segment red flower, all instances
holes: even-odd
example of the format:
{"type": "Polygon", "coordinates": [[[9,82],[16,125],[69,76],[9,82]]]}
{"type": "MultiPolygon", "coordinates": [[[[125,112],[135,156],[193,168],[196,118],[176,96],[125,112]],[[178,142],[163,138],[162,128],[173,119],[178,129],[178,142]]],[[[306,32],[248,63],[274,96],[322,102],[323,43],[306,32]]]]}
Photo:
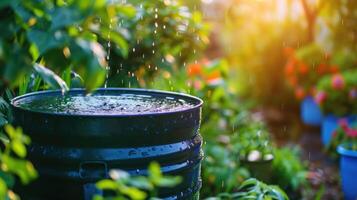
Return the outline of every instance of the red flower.
{"type": "Polygon", "coordinates": [[[352,137],[350,138],[354,138],[357,137],[357,130],[351,128],[350,127],[348,131],[346,131],[347,136],[352,137]]]}
{"type": "Polygon", "coordinates": [[[331,84],[332,88],[337,90],[342,89],[344,88],[345,84],[344,77],[340,74],[337,74],[333,75],[333,76],[331,80],[331,84]]]}
{"type": "Polygon", "coordinates": [[[348,121],[345,119],[343,119],[339,121],[339,124],[342,129],[343,129],[347,136],[353,138],[357,137],[357,130],[350,127],[349,126],[348,121]]]}
{"type": "Polygon", "coordinates": [[[321,104],[326,100],[327,96],[327,94],[323,91],[318,91],[314,98],[317,104],[321,104]]]}
{"type": "Polygon", "coordinates": [[[330,72],[333,73],[338,73],[340,71],[338,66],[337,65],[334,65],[330,66],[330,72]]]}
{"type": "Polygon", "coordinates": [[[197,90],[199,90],[203,88],[203,85],[201,81],[199,80],[195,80],[193,83],[193,87],[197,90]]]}
{"type": "Polygon", "coordinates": [[[305,96],[305,92],[303,88],[301,87],[299,87],[295,89],[295,95],[298,100],[300,100],[304,98],[305,96]]]}
{"type": "Polygon", "coordinates": [[[341,119],[340,121],[339,119],[339,124],[342,129],[347,132],[347,131],[349,128],[348,121],[345,119],[341,119]]]}

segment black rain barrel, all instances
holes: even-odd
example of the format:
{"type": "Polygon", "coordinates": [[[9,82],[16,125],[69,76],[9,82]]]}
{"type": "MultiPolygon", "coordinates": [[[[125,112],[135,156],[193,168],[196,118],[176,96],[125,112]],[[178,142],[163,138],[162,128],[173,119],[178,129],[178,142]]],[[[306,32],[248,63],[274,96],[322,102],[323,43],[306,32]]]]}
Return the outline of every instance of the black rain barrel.
{"type": "MultiPolygon", "coordinates": [[[[133,175],[146,175],[148,164],[153,161],[158,161],[164,174],[181,176],[184,180],[177,187],[160,189],[159,196],[164,199],[198,199],[199,190],[201,186],[200,169],[202,157],[202,139],[199,133],[202,101],[198,98],[189,95],[155,90],[107,88],[96,90],[91,96],[111,98],[126,95],[135,95],[143,97],[186,102],[189,106],[181,108],[151,112],[119,113],[113,112],[116,108],[104,110],[98,113],[67,111],[49,111],[45,109],[54,106],[53,102],[39,104],[43,99],[52,98],[83,97],[86,92],[82,89],[75,89],[71,90],[63,96],[61,92],[56,90],[36,92],[17,97],[12,100],[13,123],[17,126],[21,126],[26,134],[32,138],[32,143],[29,149],[29,158],[34,164],[40,175],[38,179],[24,189],[23,199],[87,199],[95,191],[94,182],[107,177],[110,169],[122,169],[133,175]],[[35,109],[23,105],[32,104],[40,107],[35,109]]],[[[145,104],[136,106],[146,107],[145,104]]]]}

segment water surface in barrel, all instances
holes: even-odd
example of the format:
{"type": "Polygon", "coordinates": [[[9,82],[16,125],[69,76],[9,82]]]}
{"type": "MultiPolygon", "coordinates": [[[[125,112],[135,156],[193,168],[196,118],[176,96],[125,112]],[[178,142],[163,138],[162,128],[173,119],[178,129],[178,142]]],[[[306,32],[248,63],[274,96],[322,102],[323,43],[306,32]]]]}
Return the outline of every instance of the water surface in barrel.
{"type": "Polygon", "coordinates": [[[101,95],[95,95],[86,96],[78,94],[76,95],[63,95],[34,96],[22,99],[15,102],[15,106],[28,110],[43,112],[66,114],[102,115],[133,115],[151,113],[159,113],[183,110],[191,108],[195,106],[194,102],[189,102],[180,98],[172,96],[156,96],[135,94],[101,95]]]}

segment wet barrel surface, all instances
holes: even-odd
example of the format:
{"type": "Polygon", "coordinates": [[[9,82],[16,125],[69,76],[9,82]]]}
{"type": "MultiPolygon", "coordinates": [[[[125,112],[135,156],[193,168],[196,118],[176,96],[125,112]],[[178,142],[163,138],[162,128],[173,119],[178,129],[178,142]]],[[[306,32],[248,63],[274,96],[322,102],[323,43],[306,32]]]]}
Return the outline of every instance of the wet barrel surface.
{"type": "MultiPolygon", "coordinates": [[[[119,104],[109,103],[104,103],[104,109],[93,110],[90,103],[79,103],[79,105],[85,105],[82,111],[73,109],[77,107],[71,102],[62,107],[73,108],[69,110],[60,108],[56,110],[53,102],[47,102],[41,103],[42,99],[64,98],[60,91],[49,91],[32,93],[12,99],[13,124],[23,127],[25,133],[31,137],[32,143],[29,149],[29,158],[34,164],[40,175],[39,179],[32,184],[25,191],[28,197],[32,196],[38,199],[85,199],[85,195],[93,191],[93,183],[104,178],[108,178],[108,172],[112,169],[123,169],[133,175],[146,175],[149,163],[153,161],[159,162],[164,174],[177,175],[183,177],[183,182],[175,188],[166,188],[159,190],[160,197],[167,199],[192,199],[197,198],[197,194],[201,186],[200,171],[202,138],[199,134],[202,100],[188,95],[160,91],[136,89],[113,89],[109,88],[96,90],[92,95],[101,98],[108,98],[103,101],[118,98],[119,104]],[[146,101],[140,101],[133,105],[127,102],[128,94],[130,98],[140,95],[146,101]],[[150,107],[149,98],[158,98],[161,102],[150,107]],[[123,108],[117,109],[120,104],[125,104],[127,109],[123,108]],[[131,113],[130,109],[136,111],[131,113]],[[34,107],[27,106],[29,104],[34,107]]],[[[82,98],[85,94],[84,90],[76,89],[68,92],[65,96],[82,98]]]]}

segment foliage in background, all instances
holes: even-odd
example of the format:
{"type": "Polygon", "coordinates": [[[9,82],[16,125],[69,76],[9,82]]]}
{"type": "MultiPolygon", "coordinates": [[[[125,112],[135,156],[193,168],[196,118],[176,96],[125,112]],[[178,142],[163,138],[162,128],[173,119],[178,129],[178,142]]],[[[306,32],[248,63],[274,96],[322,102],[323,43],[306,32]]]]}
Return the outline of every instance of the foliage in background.
{"type": "Polygon", "coordinates": [[[306,164],[301,161],[300,157],[300,149],[296,147],[285,147],[281,148],[276,148],[274,151],[274,158],[272,168],[272,183],[278,185],[283,189],[289,193],[289,194],[295,192],[296,194],[300,190],[304,189],[304,187],[307,187],[307,168],[306,164]]]}
{"type": "Polygon", "coordinates": [[[332,114],[338,116],[343,116],[355,114],[357,113],[357,106],[356,102],[357,96],[357,70],[346,70],[344,72],[330,76],[326,76],[319,81],[317,87],[317,92],[315,95],[315,100],[320,106],[324,114],[332,114]]]}
{"type": "Polygon", "coordinates": [[[286,48],[285,53],[288,58],[287,64],[285,66],[285,75],[289,85],[294,89],[295,96],[298,100],[302,100],[305,96],[313,96],[315,93],[317,81],[326,74],[337,73],[339,70],[338,66],[330,65],[330,56],[322,50],[319,46],[315,44],[311,44],[303,47],[299,49],[295,50],[291,48],[286,48]]]}
{"type": "Polygon", "coordinates": [[[124,200],[128,199],[133,200],[158,199],[158,188],[176,187],[182,181],[181,177],[163,175],[160,168],[159,164],[153,161],[148,168],[148,177],[140,176],[130,176],[126,171],[116,170],[110,171],[110,177],[113,179],[108,179],[102,180],[96,183],[97,188],[105,192],[113,192],[109,195],[98,195],[94,196],[93,200],[106,200],[117,199],[124,200]]]}
{"type": "Polygon", "coordinates": [[[343,144],[345,148],[355,151],[357,151],[357,126],[356,122],[351,125],[348,124],[347,120],[344,119],[339,121],[339,126],[333,133],[332,138],[327,147],[327,150],[330,155],[334,157],[337,157],[337,147],[341,144],[343,144]]]}
{"type": "Polygon", "coordinates": [[[321,26],[319,31],[324,32],[324,33],[320,35],[325,35],[322,41],[329,48],[336,50],[341,50],[345,51],[356,52],[357,48],[355,44],[357,42],[357,38],[355,37],[357,33],[357,25],[356,27],[357,14],[355,11],[357,8],[357,2],[353,1],[342,1],[326,0],[326,5],[322,13],[321,11],[320,19],[322,19],[322,23],[319,25],[321,26]]]}
{"type": "Polygon", "coordinates": [[[127,50],[123,51],[112,45],[107,47],[110,49],[110,58],[109,62],[110,70],[108,85],[113,86],[127,87],[138,86],[144,87],[151,82],[154,75],[158,75],[163,70],[167,70],[172,72],[172,67],[182,67],[202,53],[208,42],[208,25],[202,21],[201,13],[197,11],[191,10],[180,2],[175,0],[169,1],[164,0],[148,1],[133,0],[128,3],[133,9],[129,16],[122,16],[118,22],[118,31],[124,32],[125,40],[127,46],[127,50]]]}
{"type": "Polygon", "coordinates": [[[237,192],[233,193],[222,193],[220,194],[216,197],[207,198],[206,200],[248,200],[252,199],[273,200],[289,200],[289,199],[285,192],[278,187],[279,186],[268,185],[255,179],[248,179],[242,183],[237,192]]]}
{"type": "Polygon", "coordinates": [[[310,44],[296,50],[289,48],[285,49],[288,59],[287,63],[285,67],[285,75],[287,80],[289,84],[294,90],[296,98],[300,100],[307,96],[314,96],[316,93],[316,88],[318,81],[327,75],[336,74],[343,71],[353,68],[356,63],[357,59],[356,55],[350,52],[341,51],[337,52],[330,53],[326,52],[317,44],[310,44]]]}
{"type": "Polygon", "coordinates": [[[1,147],[0,152],[0,165],[1,163],[0,172],[0,199],[7,199],[12,200],[19,199],[19,197],[13,190],[14,185],[16,180],[19,179],[21,183],[25,185],[29,183],[37,177],[37,173],[33,166],[30,162],[25,159],[27,152],[26,147],[30,142],[30,138],[22,133],[22,128],[15,128],[10,125],[4,125],[5,132],[1,131],[0,134],[0,143],[1,147]]]}
{"type": "MultiPolygon", "coordinates": [[[[211,61],[204,59],[190,64],[185,68],[176,69],[175,73],[164,72],[164,78],[157,77],[155,80],[154,88],[186,92],[202,98],[205,102],[203,109],[202,124],[200,132],[205,139],[205,144],[203,147],[205,154],[202,170],[202,176],[204,184],[201,190],[201,196],[205,197],[214,195],[223,192],[234,192],[244,180],[252,176],[255,173],[248,167],[243,167],[242,162],[246,160],[257,161],[268,159],[275,151],[268,131],[264,124],[253,117],[249,111],[251,104],[245,104],[240,100],[235,92],[234,84],[235,80],[227,67],[227,62],[223,60],[215,60],[211,61]]],[[[288,185],[300,186],[299,180],[296,180],[299,175],[294,174],[290,169],[297,170],[303,170],[299,168],[300,160],[296,157],[291,157],[292,165],[286,165],[279,169],[276,173],[287,173],[283,180],[278,183],[285,187],[289,175],[293,176],[293,180],[288,185]]],[[[281,180],[279,176],[275,178],[281,180]]]]}
{"type": "Polygon", "coordinates": [[[305,42],[302,36],[304,32],[303,25],[299,19],[293,16],[292,8],[296,5],[291,5],[290,1],[286,1],[285,8],[287,12],[285,16],[279,16],[277,10],[280,5],[281,1],[272,1],[268,2],[262,1],[253,1],[245,0],[238,3],[232,1],[227,9],[224,23],[220,23],[218,28],[223,52],[228,58],[231,67],[236,68],[236,83],[239,87],[239,91],[242,96],[255,100],[261,104],[281,106],[283,104],[289,107],[288,103],[293,104],[291,96],[284,82],[284,76],[283,78],[285,60],[283,50],[286,46],[296,46],[298,42],[305,42]],[[280,94],[278,95],[270,95],[272,94],[280,94]],[[258,15],[253,13],[260,13],[258,15]]]}

